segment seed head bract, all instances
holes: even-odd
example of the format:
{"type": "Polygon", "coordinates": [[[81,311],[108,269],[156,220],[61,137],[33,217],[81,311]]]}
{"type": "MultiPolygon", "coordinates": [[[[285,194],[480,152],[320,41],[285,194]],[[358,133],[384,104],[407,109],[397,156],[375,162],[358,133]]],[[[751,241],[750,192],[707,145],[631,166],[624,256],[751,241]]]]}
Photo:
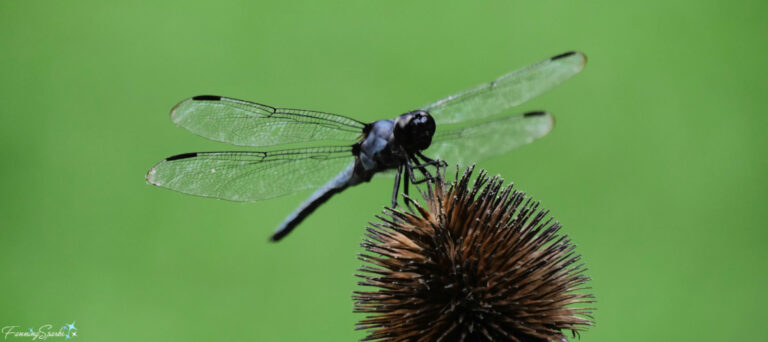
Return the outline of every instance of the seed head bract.
{"type": "Polygon", "coordinates": [[[561,226],[539,208],[539,204],[511,186],[502,187],[503,180],[498,177],[488,178],[483,170],[471,185],[472,166],[455,183],[447,183],[441,174],[424,194],[425,207],[406,197],[409,209],[391,208],[368,228],[362,245],[366,251],[359,258],[365,263],[359,270],[360,284],[375,289],[355,292],[355,312],[368,314],[357,326],[367,331],[367,341],[566,341],[564,331],[569,330],[574,334],[593,324],[590,314],[593,309],[584,307],[593,301],[593,296],[585,292],[586,270],[567,235],[558,234],[561,226]]]}

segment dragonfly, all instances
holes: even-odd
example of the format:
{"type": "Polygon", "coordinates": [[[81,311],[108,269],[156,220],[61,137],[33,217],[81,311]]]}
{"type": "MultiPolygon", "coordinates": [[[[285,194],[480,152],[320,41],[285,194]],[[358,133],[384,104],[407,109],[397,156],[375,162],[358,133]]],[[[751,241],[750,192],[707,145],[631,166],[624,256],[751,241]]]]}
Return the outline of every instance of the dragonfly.
{"type": "Polygon", "coordinates": [[[500,77],[495,80],[444,98],[415,110],[409,111],[392,119],[364,122],[340,115],[318,111],[275,107],[226,97],[209,95],[196,96],[182,101],[171,110],[171,118],[174,123],[202,137],[239,146],[265,148],[261,151],[235,151],[183,153],[163,159],[148,171],[145,179],[151,184],[188,194],[227,200],[249,202],[265,200],[309,189],[317,190],[281,223],[271,237],[271,241],[281,240],[321,205],[348,187],[369,182],[375,174],[395,172],[392,206],[397,206],[397,196],[402,182],[403,193],[408,194],[409,183],[418,184],[431,178],[430,166],[438,167],[446,161],[461,164],[499,155],[544,136],[553,129],[554,117],[543,110],[518,113],[506,111],[549,90],[580,72],[586,64],[586,56],[579,52],[566,52],[500,77]]]}

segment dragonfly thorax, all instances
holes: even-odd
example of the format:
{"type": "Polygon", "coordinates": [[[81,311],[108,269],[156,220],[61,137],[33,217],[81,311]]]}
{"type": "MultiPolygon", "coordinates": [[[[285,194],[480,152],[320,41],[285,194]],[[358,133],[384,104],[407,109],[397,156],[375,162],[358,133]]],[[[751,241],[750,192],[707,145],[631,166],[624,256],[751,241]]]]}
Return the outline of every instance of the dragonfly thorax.
{"type": "Polygon", "coordinates": [[[370,175],[362,178],[368,179],[376,172],[383,170],[395,168],[403,162],[407,156],[401,155],[403,150],[395,142],[393,131],[394,129],[394,119],[388,120],[380,120],[366,126],[364,130],[365,137],[359,142],[353,146],[353,153],[356,157],[356,164],[359,169],[355,171],[361,173],[370,173],[370,175]]]}
{"type": "Polygon", "coordinates": [[[394,135],[395,141],[409,152],[415,152],[425,150],[430,146],[436,127],[435,122],[431,115],[427,111],[421,110],[415,110],[401,115],[395,119],[394,128],[394,135]]]}

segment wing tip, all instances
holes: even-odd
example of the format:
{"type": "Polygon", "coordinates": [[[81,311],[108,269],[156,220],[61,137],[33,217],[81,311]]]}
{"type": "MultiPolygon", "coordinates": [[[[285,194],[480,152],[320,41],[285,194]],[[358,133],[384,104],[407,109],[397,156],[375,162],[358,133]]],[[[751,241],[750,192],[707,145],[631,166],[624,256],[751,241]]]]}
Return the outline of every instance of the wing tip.
{"type": "Polygon", "coordinates": [[[549,112],[543,111],[534,111],[532,112],[525,113],[524,112],[523,117],[528,118],[537,117],[541,117],[548,118],[549,120],[549,125],[542,133],[539,137],[546,135],[548,133],[554,128],[556,121],[553,115],[552,116],[549,112]]]}
{"type": "Polygon", "coordinates": [[[548,114],[549,117],[551,122],[549,130],[550,132],[553,129],[556,123],[556,120],[554,116],[550,114],[548,114]]]}
{"type": "Polygon", "coordinates": [[[189,102],[198,101],[219,101],[223,98],[221,96],[213,95],[198,95],[184,100],[180,102],[173,107],[170,112],[170,116],[173,122],[178,124],[179,118],[177,114],[177,110],[183,105],[189,102]]]}
{"type": "Polygon", "coordinates": [[[156,186],[160,186],[162,185],[158,182],[157,182],[155,178],[157,165],[155,166],[154,166],[146,173],[145,177],[145,181],[150,184],[156,186]]]}
{"type": "Polygon", "coordinates": [[[581,61],[580,66],[582,68],[586,65],[587,61],[587,57],[584,53],[577,51],[567,51],[569,52],[562,53],[557,55],[550,58],[551,61],[555,61],[561,59],[567,58],[575,55],[578,56],[581,61]]]}
{"type": "Polygon", "coordinates": [[[198,153],[194,152],[192,153],[185,153],[172,156],[165,159],[160,162],[154,166],[146,173],[145,178],[146,182],[156,186],[163,186],[163,184],[158,181],[155,177],[156,177],[158,167],[164,163],[176,160],[191,158],[196,157],[198,153]]]}

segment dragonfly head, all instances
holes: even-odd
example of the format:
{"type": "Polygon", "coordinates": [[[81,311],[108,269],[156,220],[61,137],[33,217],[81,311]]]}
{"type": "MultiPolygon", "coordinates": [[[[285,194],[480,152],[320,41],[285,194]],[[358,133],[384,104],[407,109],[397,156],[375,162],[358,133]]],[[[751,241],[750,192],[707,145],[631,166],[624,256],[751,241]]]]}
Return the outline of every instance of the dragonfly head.
{"type": "Polygon", "coordinates": [[[424,150],[429,147],[436,128],[435,121],[427,111],[421,110],[416,110],[401,115],[395,120],[394,129],[394,135],[395,141],[406,149],[407,151],[412,152],[424,150]]]}

